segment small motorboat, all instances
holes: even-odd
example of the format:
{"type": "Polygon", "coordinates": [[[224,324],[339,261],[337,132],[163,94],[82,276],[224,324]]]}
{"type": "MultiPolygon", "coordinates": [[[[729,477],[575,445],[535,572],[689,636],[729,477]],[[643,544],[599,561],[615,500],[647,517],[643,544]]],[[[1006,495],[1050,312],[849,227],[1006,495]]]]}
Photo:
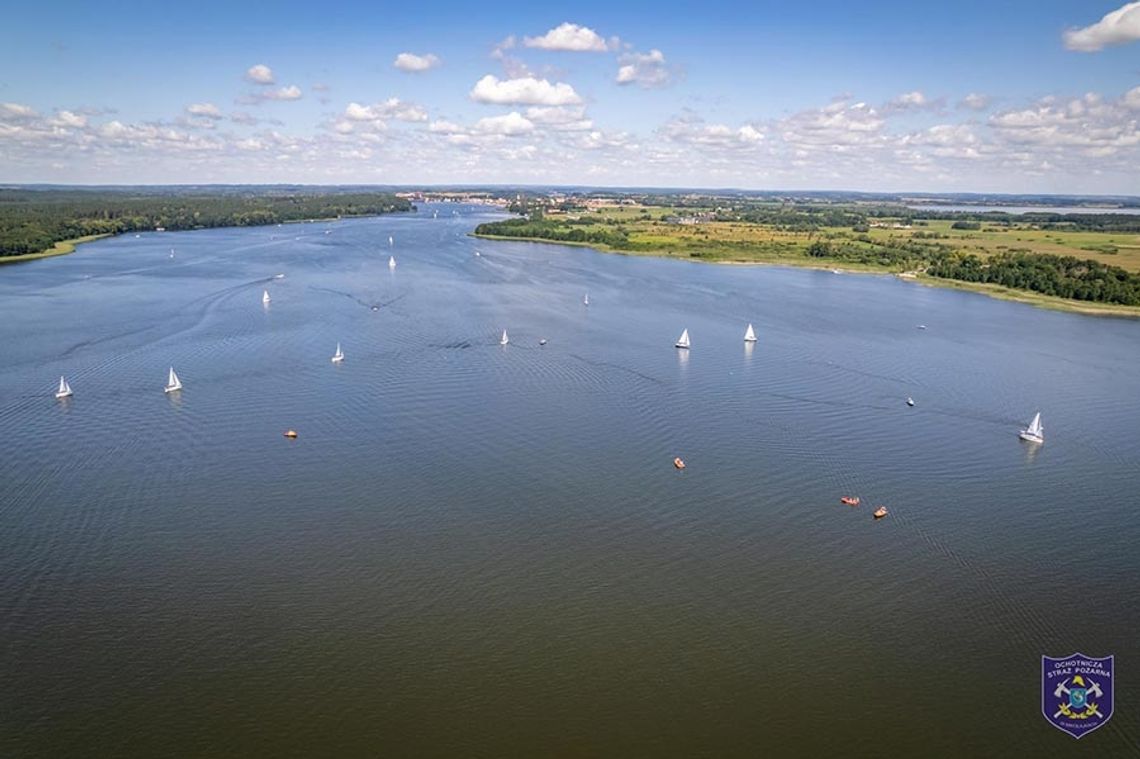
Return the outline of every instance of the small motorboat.
{"type": "Polygon", "coordinates": [[[844,496],[846,497],[841,497],[840,501],[845,505],[852,506],[858,506],[860,503],[860,498],[856,497],[844,496]]]}
{"type": "Polygon", "coordinates": [[[888,509],[884,506],[879,506],[873,513],[874,519],[880,519],[888,515],[888,509]]]}
{"type": "Polygon", "coordinates": [[[295,439],[298,437],[298,433],[294,430],[290,429],[283,433],[284,437],[291,439],[295,439]]]}
{"type": "Polygon", "coordinates": [[[915,404],[913,398],[909,397],[906,400],[906,404],[912,408],[915,404]]]}
{"type": "Polygon", "coordinates": [[[927,326],[924,324],[918,324],[916,328],[920,330],[926,330],[927,326]]]}
{"type": "Polygon", "coordinates": [[[680,457],[676,457],[673,461],[673,463],[676,469],[680,470],[684,469],[686,465],[680,457]]]}
{"type": "Polygon", "coordinates": [[[546,345],[548,341],[546,338],[543,338],[539,340],[539,344],[540,346],[544,346],[546,345]]]}

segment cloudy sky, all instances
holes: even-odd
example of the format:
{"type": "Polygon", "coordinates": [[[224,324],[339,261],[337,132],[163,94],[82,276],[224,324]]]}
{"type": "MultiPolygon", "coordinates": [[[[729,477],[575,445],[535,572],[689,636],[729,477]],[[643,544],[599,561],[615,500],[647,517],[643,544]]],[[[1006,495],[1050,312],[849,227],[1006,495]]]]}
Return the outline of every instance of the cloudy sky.
{"type": "Polygon", "coordinates": [[[207,0],[199,3],[18,3],[7,9],[0,55],[0,182],[107,183],[502,183],[820,189],[1140,194],[1140,3],[1115,0],[960,0],[942,3],[755,0],[745,5],[654,2],[500,3],[279,2],[267,6],[207,0]]]}

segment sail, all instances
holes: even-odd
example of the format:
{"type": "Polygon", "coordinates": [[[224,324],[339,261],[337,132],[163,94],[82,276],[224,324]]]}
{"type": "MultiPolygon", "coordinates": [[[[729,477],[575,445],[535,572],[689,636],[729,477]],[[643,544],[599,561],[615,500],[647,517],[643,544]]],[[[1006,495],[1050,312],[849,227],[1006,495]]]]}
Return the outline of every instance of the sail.
{"type": "Polygon", "coordinates": [[[757,340],[752,324],[748,324],[744,338],[745,342],[754,342],[757,340]]]}
{"type": "Polygon", "coordinates": [[[1041,436],[1043,432],[1043,428],[1041,424],[1041,417],[1040,412],[1036,413],[1027,430],[1028,433],[1037,436],[1041,436]]]}
{"type": "Polygon", "coordinates": [[[72,394],[71,388],[65,378],[61,375],[60,380],[59,389],[56,396],[60,397],[67,396],[72,394]]]}
{"type": "Polygon", "coordinates": [[[178,377],[172,367],[169,370],[167,385],[167,389],[170,390],[181,389],[182,385],[178,377]]]}
{"type": "Polygon", "coordinates": [[[588,306],[590,302],[588,294],[585,294],[584,297],[583,301],[584,305],[588,306]]]}
{"type": "Polygon", "coordinates": [[[336,345],[336,350],[332,359],[333,362],[339,362],[343,360],[344,356],[341,345],[338,341],[336,345]]]}
{"type": "Polygon", "coordinates": [[[683,330],[683,331],[676,344],[677,347],[681,347],[686,348],[690,347],[690,341],[689,334],[687,328],[683,330]]]}
{"type": "Polygon", "coordinates": [[[500,345],[506,345],[510,342],[506,331],[504,328],[500,341],[500,345]]]}
{"type": "Polygon", "coordinates": [[[389,236],[388,241],[390,246],[392,246],[394,244],[394,240],[392,236],[389,236]]]}
{"type": "Polygon", "coordinates": [[[396,261],[394,257],[395,256],[390,256],[389,263],[388,261],[389,268],[394,269],[396,266],[396,261]]]}
{"type": "Polygon", "coordinates": [[[265,303],[269,303],[271,300],[270,296],[267,290],[263,290],[263,295],[262,302],[265,303]]]}

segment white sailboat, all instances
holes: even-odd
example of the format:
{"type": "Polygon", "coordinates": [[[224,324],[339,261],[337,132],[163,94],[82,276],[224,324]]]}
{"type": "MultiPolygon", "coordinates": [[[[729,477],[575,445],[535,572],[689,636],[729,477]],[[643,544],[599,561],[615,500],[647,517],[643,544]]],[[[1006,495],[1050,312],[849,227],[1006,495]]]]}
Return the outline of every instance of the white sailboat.
{"type": "Polygon", "coordinates": [[[590,304],[588,293],[584,295],[583,303],[585,306],[589,306],[590,304]]]}
{"type": "Polygon", "coordinates": [[[61,376],[58,390],[55,394],[56,399],[60,399],[72,396],[73,392],[69,384],[63,376],[61,376]]]}
{"type": "Polygon", "coordinates": [[[390,247],[394,245],[394,238],[391,236],[389,236],[388,241],[390,247]]]}
{"type": "Polygon", "coordinates": [[[675,347],[679,348],[688,349],[690,348],[690,339],[689,334],[686,327],[676,342],[675,347]]]}
{"type": "Polygon", "coordinates": [[[394,257],[395,256],[390,256],[388,264],[389,268],[393,270],[396,268],[396,261],[394,257]]]}
{"type": "Polygon", "coordinates": [[[508,344],[509,342],[507,331],[504,328],[500,341],[500,345],[504,346],[508,344]]]}
{"type": "Polygon", "coordinates": [[[270,295],[267,290],[263,291],[262,303],[268,305],[271,301],[270,295]]]}
{"type": "Polygon", "coordinates": [[[169,371],[167,383],[164,388],[164,392],[168,393],[182,389],[182,384],[180,381],[173,368],[171,367],[169,371]]]}
{"type": "Polygon", "coordinates": [[[344,354],[342,350],[341,346],[338,341],[336,345],[336,350],[334,354],[331,359],[332,363],[341,363],[344,359],[344,354]]]}
{"type": "Polygon", "coordinates": [[[1019,431],[1019,438],[1026,441],[1036,443],[1044,443],[1043,431],[1043,427],[1041,423],[1041,415],[1038,411],[1033,418],[1028,428],[1019,431]]]}
{"type": "Polygon", "coordinates": [[[757,338],[754,331],[752,323],[749,323],[746,330],[744,337],[744,342],[756,342],[757,338]]]}

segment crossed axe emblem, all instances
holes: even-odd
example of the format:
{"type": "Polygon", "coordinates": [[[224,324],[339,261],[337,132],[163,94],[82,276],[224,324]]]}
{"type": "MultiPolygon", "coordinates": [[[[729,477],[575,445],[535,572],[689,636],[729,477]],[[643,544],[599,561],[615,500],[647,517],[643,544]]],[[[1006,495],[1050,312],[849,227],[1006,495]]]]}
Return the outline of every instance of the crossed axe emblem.
{"type": "MultiPolygon", "coordinates": [[[[1076,714],[1072,713],[1070,704],[1061,704],[1059,710],[1052,716],[1055,719],[1061,716],[1075,716],[1083,719],[1093,715],[1104,718],[1099,711],[1096,704],[1091,703],[1087,703],[1085,713],[1081,714],[1076,714]]],[[[1055,697],[1060,699],[1063,695],[1067,695],[1071,692],[1066,686],[1070,678],[1066,678],[1065,680],[1058,684],[1054,692],[1055,697]]],[[[1086,689],[1086,694],[1099,698],[1103,697],[1103,693],[1098,683],[1090,679],[1091,686],[1086,689]]]]}

